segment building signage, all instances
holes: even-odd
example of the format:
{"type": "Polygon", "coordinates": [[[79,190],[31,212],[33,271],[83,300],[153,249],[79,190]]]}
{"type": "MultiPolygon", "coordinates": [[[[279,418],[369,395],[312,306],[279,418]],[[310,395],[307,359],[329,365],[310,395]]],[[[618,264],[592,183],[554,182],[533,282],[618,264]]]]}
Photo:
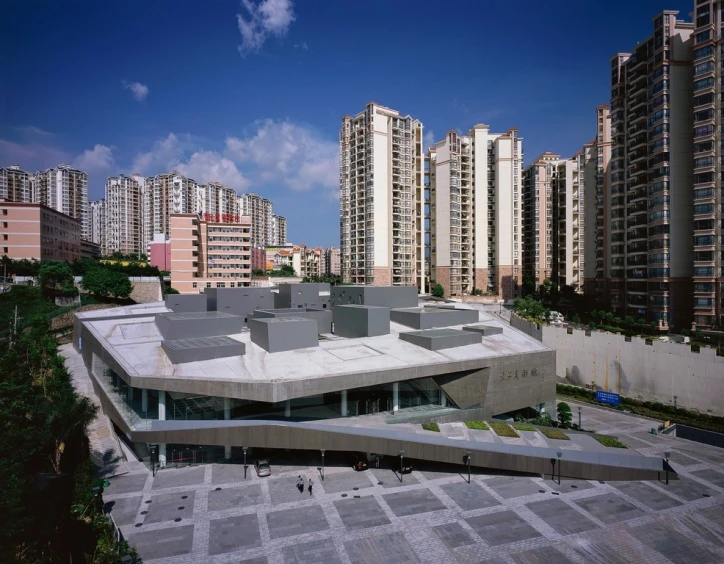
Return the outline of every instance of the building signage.
{"type": "Polygon", "coordinates": [[[540,378],[543,382],[545,379],[545,369],[531,368],[533,369],[527,370],[527,369],[511,371],[502,370],[500,377],[500,381],[509,380],[520,380],[535,379],[540,378]]]}
{"type": "Polygon", "coordinates": [[[212,222],[239,223],[240,219],[240,215],[224,214],[216,214],[204,213],[204,220],[208,222],[212,222]]]}
{"type": "Polygon", "coordinates": [[[616,406],[620,405],[620,395],[615,393],[600,391],[596,391],[595,396],[595,401],[616,406]]]}

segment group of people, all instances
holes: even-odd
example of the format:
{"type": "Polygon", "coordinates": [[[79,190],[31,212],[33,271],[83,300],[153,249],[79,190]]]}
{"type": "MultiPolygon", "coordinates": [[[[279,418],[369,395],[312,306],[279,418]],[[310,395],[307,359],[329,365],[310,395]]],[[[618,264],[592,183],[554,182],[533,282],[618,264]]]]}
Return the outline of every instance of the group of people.
{"type": "MultiPolygon", "coordinates": [[[[299,493],[303,493],[305,488],[305,480],[299,474],[297,484],[297,489],[301,492],[299,493]]],[[[313,482],[311,478],[309,478],[308,483],[308,490],[311,497],[313,490],[313,482]]]]}

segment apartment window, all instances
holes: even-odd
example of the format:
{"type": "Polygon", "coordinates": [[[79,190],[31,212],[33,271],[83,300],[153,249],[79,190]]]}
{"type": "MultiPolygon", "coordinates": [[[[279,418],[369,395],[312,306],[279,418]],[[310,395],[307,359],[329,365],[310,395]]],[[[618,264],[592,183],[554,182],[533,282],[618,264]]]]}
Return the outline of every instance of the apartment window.
{"type": "Polygon", "coordinates": [[[693,54],[694,60],[708,56],[712,55],[714,52],[714,48],[711,44],[694,50],[693,54]]]}
{"type": "Polygon", "coordinates": [[[211,288],[211,282],[207,282],[206,284],[206,288],[211,288]]]}
{"type": "Polygon", "coordinates": [[[696,44],[709,40],[711,37],[711,32],[712,31],[709,30],[696,34],[695,38],[695,42],[696,44]]]}
{"type": "Polygon", "coordinates": [[[7,234],[3,234],[3,240],[6,241],[8,240],[8,236],[7,234]]]}
{"type": "Polygon", "coordinates": [[[192,284],[192,288],[195,288],[193,289],[197,288],[197,282],[193,282],[192,284]]]}
{"type": "Polygon", "coordinates": [[[702,89],[709,88],[714,86],[714,78],[707,78],[705,79],[701,79],[694,82],[694,92],[702,89]]]}
{"type": "Polygon", "coordinates": [[[8,247],[3,247],[4,250],[3,251],[6,255],[8,252],[8,247]]]}
{"type": "Polygon", "coordinates": [[[7,216],[8,214],[8,210],[6,209],[2,209],[2,214],[3,216],[7,216]]]}

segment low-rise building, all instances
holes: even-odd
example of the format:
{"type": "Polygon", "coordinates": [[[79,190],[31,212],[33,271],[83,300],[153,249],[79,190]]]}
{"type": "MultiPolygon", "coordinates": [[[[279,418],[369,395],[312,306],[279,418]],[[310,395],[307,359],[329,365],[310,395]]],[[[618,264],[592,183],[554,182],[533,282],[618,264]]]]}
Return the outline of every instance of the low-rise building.
{"type": "Polygon", "coordinates": [[[172,214],[170,243],[171,261],[171,285],[182,294],[203,292],[205,288],[232,288],[249,286],[251,281],[251,219],[247,216],[227,216],[213,217],[196,214],[172,214]]]}
{"type": "Polygon", "coordinates": [[[71,261],[82,258],[81,239],[82,222],[39,203],[25,203],[0,200],[0,253],[12,259],[71,261]]]}
{"type": "Polygon", "coordinates": [[[160,234],[155,234],[153,241],[149,243],[148,248],[149,261],[151,266],[155,266],[161,271],[171,271],[171,245],[170,241],[166,235],[162,233],[160,234]]]}

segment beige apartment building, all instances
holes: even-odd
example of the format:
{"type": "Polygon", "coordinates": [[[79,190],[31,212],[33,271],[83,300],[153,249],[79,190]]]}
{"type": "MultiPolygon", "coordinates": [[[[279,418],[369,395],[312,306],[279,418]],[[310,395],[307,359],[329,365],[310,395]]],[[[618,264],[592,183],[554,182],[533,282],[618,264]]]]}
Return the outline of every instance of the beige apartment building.
{"type": "Polygon", "coordinates": [[[695,0],[693,44],[693,200],[693,320],[698,328],[724,328],[724,180],[724,148],[720,132],[724,126],[722,98],[724,91],[722,84],[724,57],[721,46],[720,31],[724,26],[724,3],[720,0],[695,0]]]}
{"type": "MultiPolygon", "coordinates": [[[[709,273],[699,270],[699,259],[713,259],[713,253],[691,256],[695,220],[697,233],[710,235],[716,215],[711,199],[694,203],[693,183],[706,187],[706,179],[713,180],[714,174],[694,178],[692,173],[693,153],[692,127],[694,112],[693,87],[698,97],[714,92],[712,76],[695,83],[692,71],[692,49],[694,25],[677,20],[677,11],[663,11],[653,19],[653,33],[638,43],[632,53],[619,53],[611,59],[611,116],[612,138],[610,205],[609,221],[611,242],[609,299],[617,314],[657,322],[662,329],[690,329],[693,309],[693,292],[692,275],[709,273]]],[[[714,279],[704,276],[696,278],[697,283],[714,279]]]]}
{"type": "Polygon", "coordinates": [[[31,201],[40,203],[64,214],[79,220],[82,226],[81,236],[85,239],[90,240],[88,210],[88,178],[87,173],[62,164],[57,167],[37,172],[32,180],[31,201]]]}
{"type": "Polygon", "coordinates": [[[585,245],[584,294],[602,297],[608,296],[611,276],[611,226],[610,215],[611,203],[610,182],[611,176],[610,163],[612,151],[611,122],[610,109],[608,105],[601,105],[596,109],[597,123],[596,137],[593,141],[584,145],[583,151],[585,164],[584,169],[585,186],[584,205],[588,213],[587,226],[584,235],[585,245]]]}
{"type": "Polygon", "coordinates": [[[203,205],[200,209],[194,210],[189,210],[189,213],[201,211],[214,217],[218,216],[232,216],[243,215],[238,212],[237,194],[235,190],[220,183],[214,182],[210,182],[201,186],[199,190],[202,196],[200,199],[203,205]]]}
{"type": "Polygon", "coordinates": [[[272,225],[271,242],[269,244],[276,246],[285,246],[287,242],[287,221],[285,217],[274,214],[272,214],[272,225]]]}
{"type": "Polygon", "coordinates": [[[148,219],[145,213],[144,200],[147,191],[146,178],[136,175],[130,177],[122,175],[118,177],[109,177],[106,183],[104,208],[105,216],[105,251],[107,255],[117,250],[124,254],[135,254],[139,255],[146,252],[147,245],[145,224],[144,220],[148,219]]]}
{"type": "Polygon", "coordinates": [[[585,176],[586,154],[581,150],[571,158],[560,161],[554,169],[553,187],[553,216],[552,263],[552,280],[559,289],[569,285],[576,293],[582,293],[584,285],[585,253],[585,233],[587,229],[585,205],[586,180],[585,176]]]}
{"type": "Polygon", "coordinates": [[[102,252],[105,252],[106,246],[106,213],[105,200],[94,201],[89,202],[90,241],[96,244],[98,244],[102,252]]]}
{"type": "Polygon", "coordinates": [[[0,249],[3,255],[15,260],[38,260],[73,261],[82,257],[81,240],[82,226],[80,221],[39,203],[11,202],[0,198],[0,249]]]}
{"type": "Polygon", "coordinates": [[[431,283],[441,284],[447,295],[466,295],[475,290],[495,293],[508,300],[519,295],[522,278],[522,226],[521,193],[523,152],[522,139],[515,128],[503,134],[492,133],[487,125],[477,124],[464,136],[451,131],[428,151],[427,166],[425,219],[428,226],[425,236],[425,243],[429,252],[429,269],[431,283]]]}
{"type": "Polygon", "coordinates": [[[0,167],[0,198],[11,201],[18,202],[32,202],[32,180],[33,178],[31,174],[23,170],[17,165],[12,165],[8,167],[0,167]]]}
{"type": "Polygon", "coordinates": [[[171,285],[182,294],[203,293],[206,288],[230,288],[251,286],[251,217],[241,215],[238,222],[207,221],[202,214],[172,214],[170,218],[171,230],[170,244],[171,248],[171,285]]]}
{"type": "MultiPolygon", "coordinates": [[[[270,246],[274,240],[273,234],[273,207],[271,201],[254,193],[249,193],[238,196],[237,204],[239,215],[250,216],[252,223],[252,244],[262,246],[270,246]]],[[[286,239],[286,231],[283,237],[286,239]]],[[[286,224],[283,228],[286,230],[286,224]]]]}
{"type": "Polygon", "coordinates": [[[370,102],[363,111],[354,116],[343,116],[340,134],[340,229],[342,278],[344,282],[355,284],[417,286],[419,292],[425,292],[423,223],[424,189],[423,127],[420,121],[409,116],[402,116],[398,111],[370,102]]]}
{"type": "Polygon", "coordinates": [[[325,252],[326,256],[325,265],[325,273],[331,275],[336,275],[341,276],[341,255],[339,247],[328,247],[325,252]]]}

